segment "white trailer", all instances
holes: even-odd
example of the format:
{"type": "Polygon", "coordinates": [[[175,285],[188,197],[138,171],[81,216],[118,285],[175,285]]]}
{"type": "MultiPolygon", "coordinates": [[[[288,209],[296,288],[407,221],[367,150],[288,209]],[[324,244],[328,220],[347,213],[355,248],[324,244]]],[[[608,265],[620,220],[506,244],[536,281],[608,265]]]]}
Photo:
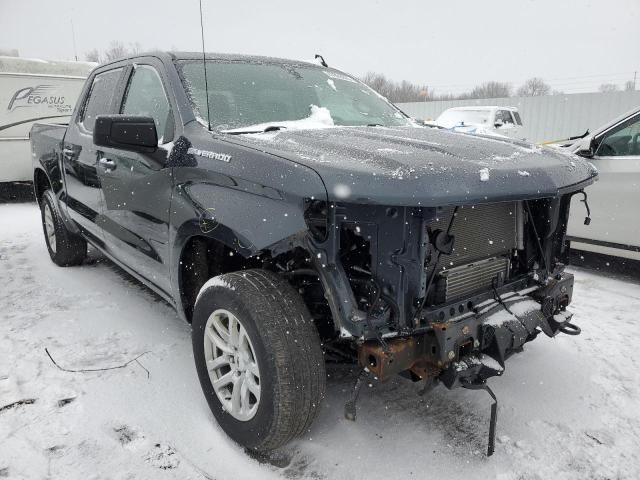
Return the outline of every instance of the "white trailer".
{"type": "Polygon", "coordinates": [[[29,133],[34,122],[68,123],[87,75],[95,65],[87,62],[50,62],[42,60],[0,57],[0,182],[31,181],[32,172],[29,133]]]}

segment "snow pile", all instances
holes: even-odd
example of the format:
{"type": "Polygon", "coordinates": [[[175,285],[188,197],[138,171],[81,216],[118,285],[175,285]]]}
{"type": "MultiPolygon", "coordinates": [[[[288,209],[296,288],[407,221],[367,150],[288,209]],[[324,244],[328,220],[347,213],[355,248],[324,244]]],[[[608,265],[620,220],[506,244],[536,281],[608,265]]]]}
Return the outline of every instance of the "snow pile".
{"type": "Polygon", "coordinates": [[[525,298],[512,303],[512,299],[506,300],[507,305],[510,311],[507,311],[503,306],[497,307],[496,311],[487,318],[484,323],[495,327],[502,326],[505,322],[512,321],[516,321],[518,316],[522,316],[535,310],[540,310],[540,304],[529,298],[525,298]]]}
{"type": "MultiPolygon", "coordinates": [[[[270,127],[280,127],[289,130],[310,130],[334,127],[334,122],[331,116],[329,109],[311,104],[310,107],[310,115],[305,118],[297,120],[276,121],[252,125],[223,131],[226,133],[241,133],[245,131],[249,131],[260,132],[270,127]]],[[[261,138],[259,132],[254,138],[261,138]]]]}
{"type": "Polygon", "coordinates": [[[512,314],[507,311],[503,307],[499,307],[498,309],[485,320],[484,324],[494,326],[496,327],[501,326],[508,321],[515,321],[516,319],[512,314]]]}
{"type": "MultiPolygon", "coordinates": [[[[494,129],[490,129],[480,126],[468,131],[467,133],[475,135],[481,135],[490,136],[503,139],[507,139],[510,137],[503,135],[494,129]]],[[[465,133],[463,129],[461,133],[465,133]]],[[[459,129],[453,129],[457,131],[459,129]]]]}
{"type": "Polygon", "coordinates": [[[527,299],[525,300],[519,301],[510,305],[509,304],[509,308],[514,315],[519,316],[524,315],[533,311],[542,309],[539,303],[531,299],[527,299]]]}
{"type": "Polygon", "coordinates": [[[496,360],[491,357],[487,355],[482,355],[481,362],[484,365],[497,371],[504,371],[504,369],[496,360]]]}

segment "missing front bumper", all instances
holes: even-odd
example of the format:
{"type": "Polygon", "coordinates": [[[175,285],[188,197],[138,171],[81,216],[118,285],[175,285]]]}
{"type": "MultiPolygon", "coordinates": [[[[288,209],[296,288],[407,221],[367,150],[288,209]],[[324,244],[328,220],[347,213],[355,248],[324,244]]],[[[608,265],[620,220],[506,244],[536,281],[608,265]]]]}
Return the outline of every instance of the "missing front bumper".
{"type": "Polygon", "coordinates": [[[514,353],[522,351],[524,344],[536,338],[541,331],[552,338],[559,332],[575,335],[580,334],[580,329],[570,322],[572,314],[565,309],[571,300],[573,276],[560,271],[543,287],[506,294],[477,306],[473,314],[467,314],[458,319],[445,322],[430,322],[430,329],[416,335],[390,340],[383,346],[374,340],[360,345],[358,352],[359,361],[364,369],[356,383],[351,400],[345,406],[345,417],[355,421],[357,397],[363,383],[363,376],[371,375],[383,381],[398,373],[410,375],[414,380],[425,379],[425,389],[440,382],[450,389],[458,387],[474,390],[485,390],[492,398],[487,451],[488,457],[494,453],[497,421],[497,398],[487,383],[488,378],[503,375],[506,359],[514,353]]]}
{"type": "Polygon", "coordinates": [[[524,344],[534,339],[541,331],[550,337],[560,332],[575,334],[576,330],[570,322],[572,315],[565,309],[571,298],[573,276],[564,272],[543,288],[530,292],[513,292],[477,306],[474,312],[446,322],[431,322],[429,329],[413,336],[392,339],[387,341],[385,347],[376,341],[365,342],[359,346],[358,355],[359,363],[382,381],[402,372],[416,380],[440,377],[445,385],[451,388],[459,385],[462,377],[464,383],[482,383],[492,376],[498,375],[497,370],[462,365],[470,359],[480,359],[481,365],[483,356],[490,357],[503,369],[506,359],[513,354],[522,351],[524,344]],[[470,379],[477,372],[475,380],[470,379]]]}

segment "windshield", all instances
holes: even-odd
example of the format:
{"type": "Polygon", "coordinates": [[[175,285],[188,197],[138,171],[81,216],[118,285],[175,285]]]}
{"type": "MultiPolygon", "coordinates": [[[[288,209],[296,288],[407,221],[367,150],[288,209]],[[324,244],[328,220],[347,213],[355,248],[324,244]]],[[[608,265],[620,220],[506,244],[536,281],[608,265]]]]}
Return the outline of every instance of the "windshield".
{"type": "Polygon", "coordinates": [[[438,117],[436,122],[437,124],[446,128],[450,128],[462,125],[476,125],[487,126],[489,123],[490,112],[486,110],[447,110],[438,117]]]}
{"type": "MultiPolygon", "coordinates": [[[[335,70],[293,64],[208,61],[206,65],[207,71],[208,95],[212,129],[226,130],[257,126],[263,129],[265,124],[278,126],[282,122],[298,121],[312,117],[319,111],[330,116],[330,124],[340,126],[361,126],[372,125],[395,126],[409,126],[409,121],[400,112],[363,83],[335,70]]],[[[182,61],[178,65],[182,80],[196,114],[202,123],[207,124],[208,118],[205,92],[204,69],[201,61],[182,61]]],[[[313,122],[301,123],[311,127],[313,122]]],[[[291,123],[282,125],[288,127],[291,123]]]]}

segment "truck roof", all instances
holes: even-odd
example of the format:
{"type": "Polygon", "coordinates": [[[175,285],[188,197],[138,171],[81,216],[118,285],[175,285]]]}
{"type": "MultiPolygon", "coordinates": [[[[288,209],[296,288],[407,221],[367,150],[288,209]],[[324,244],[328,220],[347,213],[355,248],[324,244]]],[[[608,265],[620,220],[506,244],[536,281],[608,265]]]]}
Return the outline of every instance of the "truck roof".
{"type": "MultiPolygon", "coordinates": [[[[312,67],[322,68],[321,65],[313,60],[297,60],[274,57],[253,55],[207,52],[204,57],[208,60],[235,61],[239,62],[256,63],[267,63],[294,64],[312,67]]],[[[203,52],[188,52],[166,51],[151,51],[124,56],[107,63],[113,63],[128,59],[133,59],[148,56],[155,56],[169,61],[184,60],[202,60],[203,52]]]]}

